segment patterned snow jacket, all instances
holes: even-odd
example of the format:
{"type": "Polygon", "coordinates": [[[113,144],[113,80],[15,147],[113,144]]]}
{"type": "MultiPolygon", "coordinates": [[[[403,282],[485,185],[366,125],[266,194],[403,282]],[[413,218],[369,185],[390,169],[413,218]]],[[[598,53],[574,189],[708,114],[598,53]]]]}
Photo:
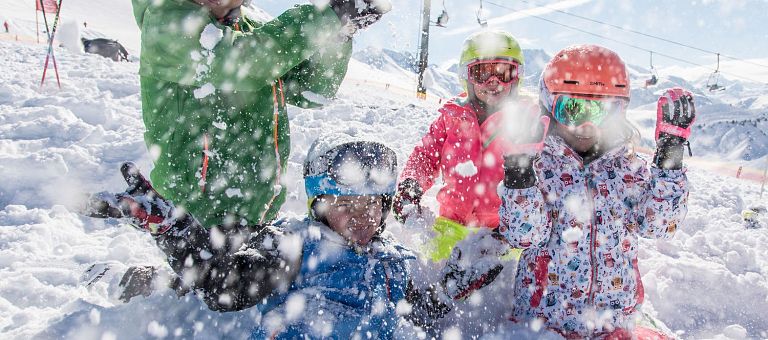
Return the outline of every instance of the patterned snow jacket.
{"type": "Polygon", "coordinates": [[[391,339],[401,317],[396,312],[397,302],[406,301],[412,306],[411,314],[402,316],[422,327],[430,327],[433,319],[443,316],[446,306],[440,304],[433,290],[418,291],[411,283],[409,261],[416,258],[413,253],[399,244],[386,232],[374,239],[365,250],[352,247],[338,234],[319,222],[307,220],[291,220],[277,225],[261,227],[256,230],[243,227],[225,231],[215,228],[211,230],[195,225],[179,230],[172,230],[156,238],[159,246],[168,256],[169,262],[176,273],[201,296],[210,309],[221,311],[234,311],[254,307],[262,313],[261,325],[252,332],[252,339],[266,339],[327,338],[346,339],[355,337],[385,339],[391,339]]]}
{"type": "MultiPolygon", "coordinates": [[[[445,184],[436,195],[440,206],[439,215],[467,226],[472,226],[496,228],[499,224],[498,211],[501,201],[497,193],[497,187],[504,177],[503,165],[504,143],[502,128],[504,124],[504,112],[498,112],[491,115],[480,125],[478,121],[477,114],[466,99],[457,98],[448,102],[439,110],[440,115],[431,125],[428,132],[414,149],[400,177],[400,181],[410,178],[415,179],[424,191],[432,187],[436,178],[441,175],[445,184]]],[[[519,96],[519,108],[525,110],[533,107],[525,97],[519,96]]]]}
{"type": "Polygon", "coordinates": [[[639,158],[626,145],[614,148],[587,165],[559,137],[549,136],[539,160],[535,164],[537,183],[534,187],[523,189],[499,188],[503,203],[500,209],[501,231],[513,247],[524,248],[518,269],[514,290],[515,308],[511,319],[521,321],[537,318],[544,320],[545,326],[569,337],[593,336],[618,328],[629,328],[633,323],[633,315],[643,301],[643,288],[637,262],[638,238],[671,238],[687,211],[688,184],[684,170],[664,170],[649,168],[645,160],[639,158]]]}

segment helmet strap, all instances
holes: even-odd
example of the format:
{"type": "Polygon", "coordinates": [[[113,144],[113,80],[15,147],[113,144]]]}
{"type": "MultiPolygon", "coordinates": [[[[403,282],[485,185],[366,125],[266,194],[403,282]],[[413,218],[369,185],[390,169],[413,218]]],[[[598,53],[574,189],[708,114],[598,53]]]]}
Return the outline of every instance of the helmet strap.
{"type": "Polygon", "coordinates": [[[325,215],[325,214],[320,213],[320,212],[317,208],[317,206],[321,199],[322,195],[321,196],[315,197],[312,201],[310,208],[311,217],[315,220],[324,224],[324,225],[329,226],[329,224],[325,215]]]}
{"type": "Polygon", "coordinates": [[[476,95],[474,89],[474,85],[469,84],[468,89],[468,95],[469,103],[472,109],[476,113],[478,120],[479,124],[482,124],[485,120],[492,112],[496,112],[486,103],[480,100],[476,95]]]}

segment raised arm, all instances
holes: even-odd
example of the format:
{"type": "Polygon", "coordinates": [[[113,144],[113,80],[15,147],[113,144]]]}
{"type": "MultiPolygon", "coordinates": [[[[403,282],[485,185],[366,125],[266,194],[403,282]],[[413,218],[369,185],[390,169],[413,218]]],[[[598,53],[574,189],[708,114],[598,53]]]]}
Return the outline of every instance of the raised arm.
{"type": "Polygon", "coordinates": [[[229,91],[255,91],[267,86],[271,86],[273,82],[315,55],[324,55],[348,60],[351,43],[340,40],[341,23],[336,13],[329,7],[321,9],[313,5],[304,5],[295,7],[250,32],[239,32],[215,22],[205,8],[186,0],[153,1],[149,0],[133,0],[134,14],[138,25],[142,32],[141,75],[190,86],[200,86],[209,83],[217,89],[229,91]]]}
{"type": "Polygon", "coordinates": [[[160,249],[166,254],[169,264],[185,285],[198,291],[211,310],[230,311],[243,309],[255,305],[274,292],[286,290],[297,275],[301,259],[301,252],[286,247],[296,244],[299,236],[287,233],[281,229],[273,226],[248,227],[237,224],[206,229],[189,213],[179,211],[172,203],[161,196],[133,163],[125,163],[120,169],[128,185],[127,191],[118,194],[100,193],[92,196],[85,210],[87,216],[102,218],[127,218],[133,224],[153,235],[160,249]]]}
{"type": "Polygon", "coordinates": [[[649,173],[645,171],[646,175],[638,178],[649,178],[641,184],[644,189],[644,193],[635,212],[640,236],[650,238],[672,238],[679,224],[684,218],[687,212],[688,182],[683,165],[684,148],[689,144],[687,140],[696,117],[696,112],[693,95],[688,91],[681,88],[672,88],[666,90],[657,103],[657,122],[655,135],[657,143],[657,147],[654,157],[654,163],[649,173]]]}
{"type": "Polygon", "coordinates": [[[522,126],[506,147],[508,151],[504,160],[504,169],[505,177],[498,194],[502,201],[499,211],[500,223],[499,231],[507,240],[513,248],[525,249],[531,247],[543,247],[550,238],[551,230],[551,219],[546,207],[544,195],[538,186],[534,166],[542,151],[547,134],[549,123],[549,117],[527,114],[521,114],[518,120],[523,122],[522,126]]]}

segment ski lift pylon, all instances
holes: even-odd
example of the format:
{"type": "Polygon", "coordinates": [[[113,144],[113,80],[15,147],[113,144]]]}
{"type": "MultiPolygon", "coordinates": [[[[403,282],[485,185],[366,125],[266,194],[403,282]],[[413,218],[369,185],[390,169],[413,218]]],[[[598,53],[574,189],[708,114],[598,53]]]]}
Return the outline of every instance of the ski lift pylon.
{"type": "Polygon", "coordinates": [[[709,91],[712,92],[725,90],[725,87],[718,84],[719,78],[719,65],[720,55],[721,54],[717,53],[717,64],[716,69],[708,78],[706,86],[709,91]]]}

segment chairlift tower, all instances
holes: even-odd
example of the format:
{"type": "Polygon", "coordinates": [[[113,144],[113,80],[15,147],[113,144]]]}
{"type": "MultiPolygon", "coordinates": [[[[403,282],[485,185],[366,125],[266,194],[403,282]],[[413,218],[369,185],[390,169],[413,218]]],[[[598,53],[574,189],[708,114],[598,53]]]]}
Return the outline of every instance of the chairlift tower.
{"type": "Polygon", "coordinates": [[[428,64],[428,42],[429,38],[430,16],[431,0],[423,0],[423,5],[421,34],[419,46],[420,52],[419,51],[418,74],[417,98],[422,99],[426,99],[427,90],[423,83],[424,74],[428,64]]]}

